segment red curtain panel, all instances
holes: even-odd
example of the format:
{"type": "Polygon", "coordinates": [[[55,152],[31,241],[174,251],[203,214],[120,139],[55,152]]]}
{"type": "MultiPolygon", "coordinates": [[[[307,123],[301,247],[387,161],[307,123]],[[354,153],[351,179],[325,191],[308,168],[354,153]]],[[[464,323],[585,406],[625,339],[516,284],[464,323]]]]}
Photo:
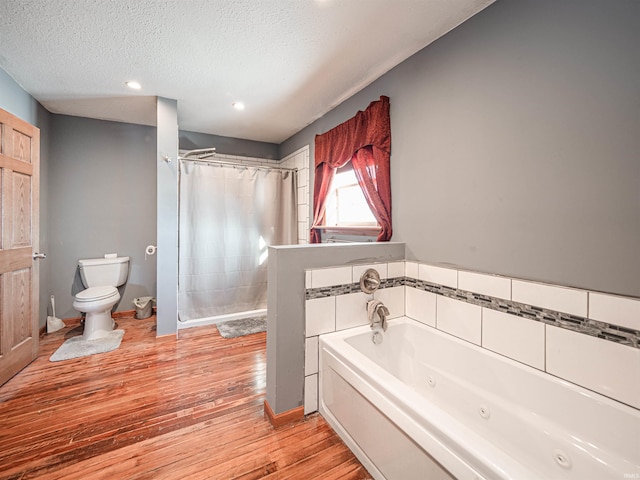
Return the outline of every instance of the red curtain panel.
{"type": "Polygon", "coordinates": [[[310,234],[310,243],[321,243],[320,231],[313,228],[324,224],[326,200],[336,169],[352,161],[354,172],[368,204],[381,228],[377,241],[389,241],[392,235],[390,174],[390,151],[391,147],[390,108],[389,97],[381,96],[379,100],[373,102],[363,111],[359,111],[355,116],[325,133],[315,136],[314,219],[310,234]]]}

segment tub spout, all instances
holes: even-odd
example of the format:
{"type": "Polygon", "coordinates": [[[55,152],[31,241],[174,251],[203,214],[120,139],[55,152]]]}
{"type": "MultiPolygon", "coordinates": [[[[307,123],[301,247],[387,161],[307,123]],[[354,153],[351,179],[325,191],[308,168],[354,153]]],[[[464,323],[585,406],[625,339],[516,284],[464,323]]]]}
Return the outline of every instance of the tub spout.
{"type": "Polygon", "coordinates": [[[389,314],[389,310],[381,301],[377,300],[372,300],[367,302],[367,310],[369,322],[372,329],[376,327],[380,327],[385,332],[387,328],[387,317],[389,314]]]}

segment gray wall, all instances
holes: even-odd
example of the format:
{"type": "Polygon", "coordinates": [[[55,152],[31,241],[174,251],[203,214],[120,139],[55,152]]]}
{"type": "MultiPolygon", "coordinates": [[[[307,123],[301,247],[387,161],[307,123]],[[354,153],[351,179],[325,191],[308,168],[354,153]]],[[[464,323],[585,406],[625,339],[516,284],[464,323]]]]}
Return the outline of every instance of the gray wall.
{"type": "Polygon", "coordinates": [[[267,335],[267,384],[266,399],[274,413],[279,414],[303,405],[304,371],[305,319],[305,269],[318,268],[348,264],[386,262],[405,259],[405,244],[385,241],[384,243],[336,244],[280,246],[269,247],[267,335]]]}
{"type": "Polygon", "coordinates": [[[279,147],[277,144],[247,140],[195,132],[185,131],[179,131],[179,148],[186,150],[215,147],[217,153],[223,154],[272,159],[280,159],[279,154],[279,147]]]}
{"type": "Polygon", "coordinates": [[[281,157],[313,141],[315,134],[322,133],[354,115],[382,94],[391,98],[392,145],[391,170],[393,203],[394,241],[406,241],[408,258],[469,269],[640,297],[640,254],[640,54],[640,2],[620,0],[512,0],[497,2],[406,61],[280,146],[281,157]]]}
{"type": "Polygon", "coordinates": [[[48,173],[49,203],[49,249],[47,261],[52,268],[47,294],[55,294],[58,317],[65,318],[80,316],[72,307],[73,295],[82,288],[77,272],[77,259],[102,257],[106,253],[117,253],[121,256],[130,256],[132,260],[128,282],[122,290],[122,298],[116,310],[131,310],[133,297],[156,294],[156,261],[154,257],[145,260],[144,250],[146,245],[156,243],[156,129],[152,127],[61,115],[53,115],[50,168],[48,173]]]}
{"type": "MultiPolygon", "coordinates": [[[[1,108],[29,123],[38,127],[40,131],[40,210],[39,228],[40,232],[39,250],[46,253],[50,251],[48,231],[49,219],[49,190],[48,186],[51,119],[52,115],[45,109],[29,94],[20,87],[5,71],[0,68],[0,108],[1,108]]],[[[48,286],[51,278],[51,264],[48,260],[38,261],[39,275],[39,323],[42,328],[46,323],[46,316],[52,312],[48,308],[50,295],[48,286]]]]}

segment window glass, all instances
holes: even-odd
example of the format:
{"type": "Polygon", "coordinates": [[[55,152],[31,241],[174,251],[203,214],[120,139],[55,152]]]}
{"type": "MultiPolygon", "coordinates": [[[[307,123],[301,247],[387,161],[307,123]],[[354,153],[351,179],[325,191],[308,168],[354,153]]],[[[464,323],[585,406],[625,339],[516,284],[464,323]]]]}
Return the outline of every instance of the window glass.
{"type": "Polygon", "coordinates": [[[376,226],[377,222],[367,203],[361,188],[358,183],[354,172],[350,163],[343,167],[337,170],[332,183],[331,189],[328,195],[326,205],[326,226],[376,226]]]}

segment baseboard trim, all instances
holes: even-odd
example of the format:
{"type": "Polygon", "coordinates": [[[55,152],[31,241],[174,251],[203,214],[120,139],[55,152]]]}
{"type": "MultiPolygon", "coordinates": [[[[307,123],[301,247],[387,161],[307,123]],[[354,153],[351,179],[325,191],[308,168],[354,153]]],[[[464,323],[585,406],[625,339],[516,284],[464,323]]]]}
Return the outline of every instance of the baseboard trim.
{"type": "MultiPolygon", "coordinates": [[[[135,318],[136,309],[128,310],[113,312],[111,317],[115,319],[126,318],[135,318]]],[[[79,325],[83,317],[71,317],[69,318],[62,319],[66,327],[79,325]]],[[[46,324],[39,329],[39,337],[42,337],[47,334],[47,325],[46,324]]],[[[157,312],[157,307],[154,306],[152,311],[154,316],[157,312]]],[[[175,338],[175,334],[172,334],[174,338],[175,338]]],[[[169,337],[172,335],[166,335],[169,337]]]]}
{"type": "Polygon", "coordinates": [[[300,420],[304,418],[304,407],[300,406],[290,410],[277,414],[274,413],[266,399],[264,401],[264,415],[274,428],[277,428],[290,423],[300,420]]]}
{"type": "MultiPolygon", "coordinates": [[[[137,319],[136,314],[136,310],[134,309],[132,310],[126,310],[114,312],[112,314],[112,318],[116,319],[117,318],[121,318],[125,317],[129,318],[133,317],[133,318],[137,319]]],[[[157,312],[157,307],[152,307],[152,315],[155,315],[157,312]]]]}
{"type": "Polygon", "coordinates": [[[157,336],[155,338],[156,343],[163,343],[176,342],[178,338],[176,333],[171,333],[169,334],[168,334],[157,336]]]}

